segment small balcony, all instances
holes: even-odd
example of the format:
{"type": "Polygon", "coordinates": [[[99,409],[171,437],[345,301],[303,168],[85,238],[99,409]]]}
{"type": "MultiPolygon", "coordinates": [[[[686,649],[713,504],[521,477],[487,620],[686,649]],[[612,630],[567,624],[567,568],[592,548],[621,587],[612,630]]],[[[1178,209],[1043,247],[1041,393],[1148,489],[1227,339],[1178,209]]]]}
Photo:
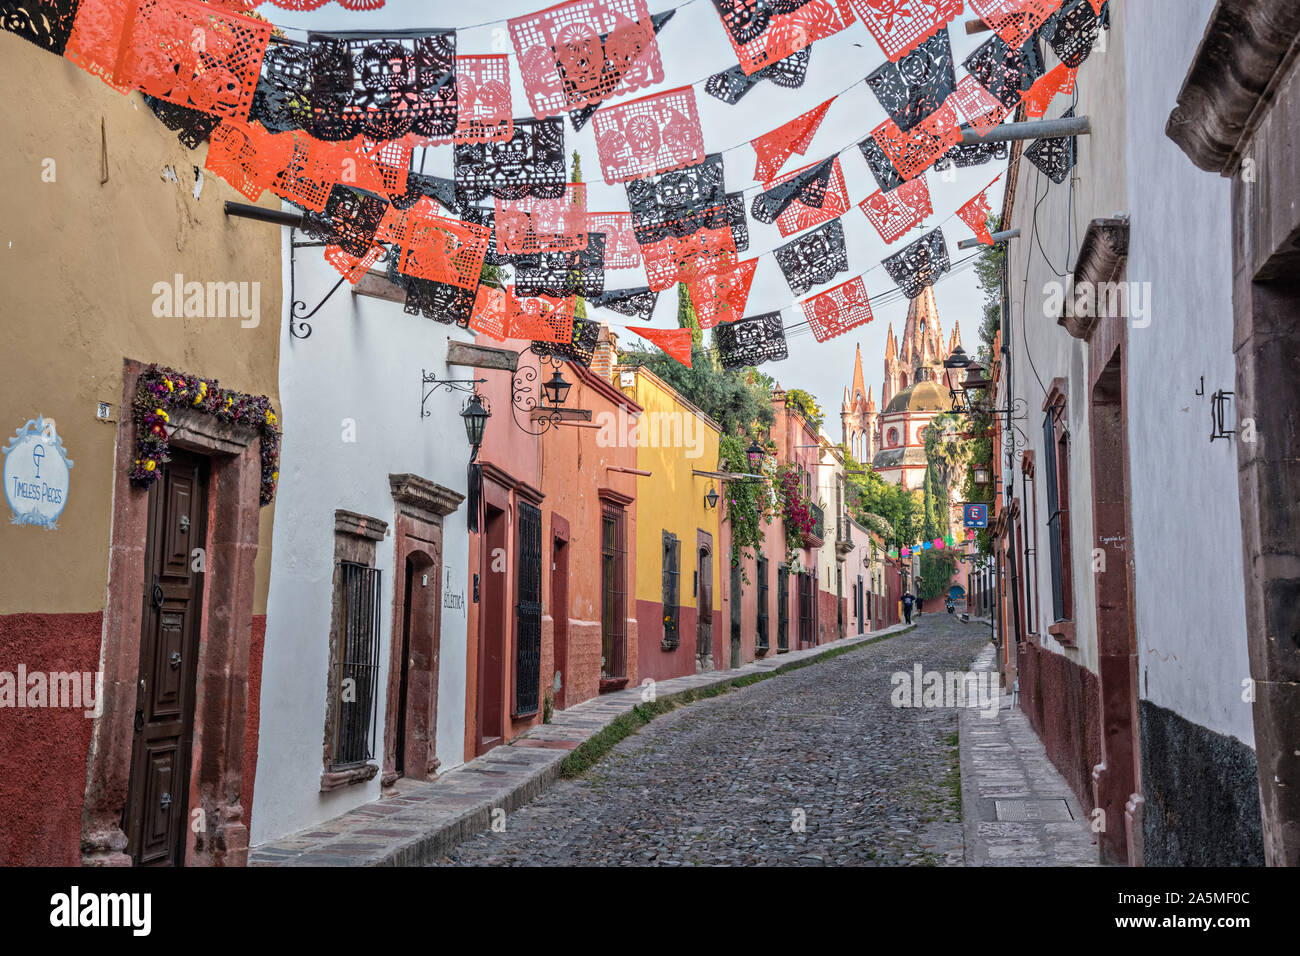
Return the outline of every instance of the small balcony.
{"type": "Polygon", "coordinates": [[[813,502],[808,502],[808,508],[813,520],[813,527],[812,532],[803,534],[804,546],[810,548],[820,548],[825,540],[825,523],[823,509],[813,502]]]}

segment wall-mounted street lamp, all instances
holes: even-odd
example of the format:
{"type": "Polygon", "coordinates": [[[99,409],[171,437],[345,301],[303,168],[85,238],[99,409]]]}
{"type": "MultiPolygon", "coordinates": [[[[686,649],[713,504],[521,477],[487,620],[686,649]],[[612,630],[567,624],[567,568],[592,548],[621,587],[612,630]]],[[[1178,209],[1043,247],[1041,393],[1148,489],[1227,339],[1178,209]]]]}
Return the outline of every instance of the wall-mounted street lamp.
{"type": "Polygon", "coordinates": [[[490,410],[476,390],[466,402],[460,414],[464,421],[468,441],[472,449],[470,461],[475,461],[482,442],[487,421],[490,416],[490,410]]]}
{"type": "Polygon", "coordinates": [[[708,493],[705,496],[706,509],[712,509],[716,508],[720,497],[715,488],[711,486],[708,493]]]}
{"type": "Polygon", "coordinates": [[[751,466],[757,466],[765,454],[763,447],[754,439],[747,450],[747,456],[751,466]]]}
{"type": "Polygon", "coordinates": [[[561,373],[564,359],[546,354],[541,354],[539,364],[553,366],[553,373],[549,379],[540,382],[539,369],[527,364],[519,366],[512,380],[512,413],[518,428],[531,435],[540,436],[563,422],[591,422],[592,410],[562,408],[572,386],[561,373]],[[521,411],[527,415],[527,425],[520,418],[521,411]]]}
{"type": "Polygon", "coordinates": [[[557,365],[552,376],[543,386],[543,391],[549,403],[553,406],[559,406],[564,404],[571,385],[562,375],[559,367],[557,365]]]}
{"type": "Polygon", "coordinates": [[[978,486],[984,486],[989,483],[991,476],[989,468],[983,465],[978,465],[973,468],[973,481],[978,486]]]}

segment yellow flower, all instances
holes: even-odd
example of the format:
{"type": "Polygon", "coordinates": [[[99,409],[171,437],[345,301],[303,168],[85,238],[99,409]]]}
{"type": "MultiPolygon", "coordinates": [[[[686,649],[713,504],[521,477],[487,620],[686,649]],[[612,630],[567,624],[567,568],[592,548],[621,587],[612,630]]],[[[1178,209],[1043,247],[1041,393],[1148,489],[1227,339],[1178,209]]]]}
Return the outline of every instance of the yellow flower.
{"type": "Polygon", "coordinates": [[[151,471],[155,470],[156,466],[156,461],[151,460],[145,463],[145,467],[147,471],[151,471]]]}
{"type": "Polygon", "coordinates": [[[271,476],[273,481],[278,481],[278,477],[279,475],[278,471],[274,471],[271,476]]]}
{"type": "Polygon", "coordinates": [[[266,419],[267,423],[271,424],[275,424],[277,419],[273,412],[267,409],[266,415],[266,419]]]}
{"type": "Polygon", "coordinates": [[[170,392],[174,392],[174,386],[170,378],[164,378],[164,381],[169,391],[170,392]]]}
{"type": "Polygon", "coordinates": [[[160,409],[156,409],[156,414],[160,417],[165,421],[170,421],[168,414],[163,409],[159,408],[160,409]]]}

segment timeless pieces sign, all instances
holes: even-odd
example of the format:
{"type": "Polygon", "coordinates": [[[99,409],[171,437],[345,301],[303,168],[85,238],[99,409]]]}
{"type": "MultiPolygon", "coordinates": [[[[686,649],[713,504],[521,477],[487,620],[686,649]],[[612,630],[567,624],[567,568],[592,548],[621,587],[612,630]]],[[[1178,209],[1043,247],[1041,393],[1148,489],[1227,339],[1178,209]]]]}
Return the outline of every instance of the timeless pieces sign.
{"type": "Polygon", "coordinates": [[[27,422],[0,452],[4,454],[3,473],[4,491],[13,516],[11,520],[14,524],[39,526],[51,530],[57,529],[57,521],[67,502],[72,461],[67,457],[53,421],[39,418],[27,422]]]}

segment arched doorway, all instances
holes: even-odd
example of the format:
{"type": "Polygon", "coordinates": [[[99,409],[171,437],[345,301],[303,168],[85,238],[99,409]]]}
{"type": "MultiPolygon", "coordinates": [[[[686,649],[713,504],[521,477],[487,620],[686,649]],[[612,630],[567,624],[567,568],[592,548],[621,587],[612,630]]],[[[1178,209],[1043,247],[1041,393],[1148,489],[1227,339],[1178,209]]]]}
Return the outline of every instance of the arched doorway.
{"type": "Polygon", "coordinates": [[[441,764],[436,755],[440,636],[443,595],[442,518],[458,508],[464,496],[413,474],[389,475],[396,509],[394,528],[394,613],[390,648],[384,744],[383,783],[387,787],[402,776],[418,780],[428,779],[441,764]]]}
{"type": "Polygon", "coordinates": [[[712,538],[708,533],[697,530],[697,652],[696,671],[713,670],[713,585],[712,562],[712,538]]]}

